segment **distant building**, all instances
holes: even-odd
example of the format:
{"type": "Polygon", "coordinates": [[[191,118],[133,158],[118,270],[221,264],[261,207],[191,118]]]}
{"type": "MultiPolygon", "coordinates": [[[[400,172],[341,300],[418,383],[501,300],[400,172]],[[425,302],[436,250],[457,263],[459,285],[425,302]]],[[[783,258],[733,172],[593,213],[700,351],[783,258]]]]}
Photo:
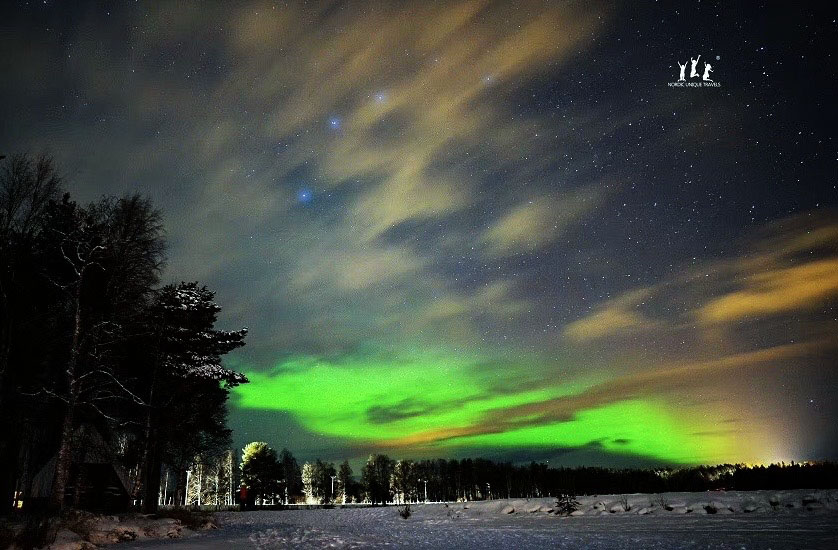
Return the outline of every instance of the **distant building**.
{"type": "MultiPolygon", "coordinates": [[[[131,503],[129,485],[123,469],[114,462],[112,449],[104,440],[98,430],[90,426],[80,426],[74,436],[75,450],[65,493],[65,502],[72,507],[93,511],[113,513],[126,511],[131,503]]],[[[33,477],[29,494],[23,501],[23,508],[29,510],[46,508],[51,494],[57,456],[53,456],[33,477]]]]}

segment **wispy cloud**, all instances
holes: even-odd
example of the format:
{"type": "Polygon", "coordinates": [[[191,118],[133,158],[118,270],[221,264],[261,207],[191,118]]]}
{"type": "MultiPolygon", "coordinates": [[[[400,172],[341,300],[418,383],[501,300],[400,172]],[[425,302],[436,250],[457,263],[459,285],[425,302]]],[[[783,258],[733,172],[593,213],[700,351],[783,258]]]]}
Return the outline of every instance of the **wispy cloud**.
{"type": "Polygon", "coordinates": [[[489,255],[502,256],[511,254],[531,252],[547,245],[561,236],[567,227],[578,221],[580,217],[594,209],[598,204],[603,194],[600,188],[584,188],[571,191],[539,196],[508,211],[488,228],[482,238],[487,243],[489,255]]]}
{"type": "Polygon", "coordinates": [[[654,328],[658,323],[644,316],[640,308],[653,291],[648,287],[628,292],[597,307],[594,312],[568,324],[564,328],[564,335],[575,342],[584,342],[638,330],[648,330],[654,328]]]}
{"type": "Polygon", "coordinates": [[[708,330],[715,326],[738,321],[805,312],[822,305],[838,294],[838,227],[828,215],[804,214],[778,222],[747,238],[745,244],[749,250],[740,256],[711,259],[701,264],[689,266],[676,275],[653,286],[629,290],[595,307],[592,312],[564,326],[564,335],[572,341],[581,342],[631,333],[663,334],[676,332],[697,324],[708,330]],[[683,304],[674,308],[673,303],[679,301],[683,304]]]}
{"type": "Polygon", "coordinates": [[[714,299],[700,309],[696,314],[699,320],[704,323],[729,322],[756,315],[770,315],[801,310],[816,306],[828,298],[838,295],[838,258],[833,258],[806,262],[799,266],[761,271],[754,274],[745,281],[741,289],[723,295],[714,299]]]}

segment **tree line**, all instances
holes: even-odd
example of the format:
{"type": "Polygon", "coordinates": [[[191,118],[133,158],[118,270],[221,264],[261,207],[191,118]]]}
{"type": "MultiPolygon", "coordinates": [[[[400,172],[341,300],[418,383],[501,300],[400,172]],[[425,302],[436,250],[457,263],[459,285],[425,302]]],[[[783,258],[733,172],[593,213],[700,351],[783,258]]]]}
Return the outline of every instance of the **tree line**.
{"type": "Polygon", "coordinates": [[[21,503],[41,501],[52,513],[77,504],[84,491],[82,480],[72,478],[77,462],[90,461],[94,447],[97,459],[118,465],[129,494],[148,512],[156,511],[163,467],[176,473],[171,489],[183,503],[187,471],[197,455],[222,455],[230,445],[230,432],[226,427],[226,404],[230,388],[247,381],[243,375],[223,367],[220,357],[244,344],[246,329],[225,331],[214,328],[220,309],[211,290],[195,282],[159,285],[166,247],[160,212],[143,196],[104,197],[85,206],[72,199],[50,158],[15,155],[0,160],[0,434],[0,513],[21,503]]]}
{"type": "Polygon", "coordinates": [[[714,466],[668,467],[653,469],[620,469],[597,467],[550,467],[546,464],[533,462],[524,465],[480,459],[460,459],[395,460],[384,454],[371,454],[361,469],[360,481],[355,481],[349,462],[345,460],[339,467],[319,459],[299,466],[291,453],[283,448],[281,466],[276,454],[265,442],[254,442],[245,447],[241,461],[242,483],[249,487],[251,500],[266,504],[295,503],[338,504],[352,502],[366,502],[371,504],[467,501],[493,499],[549,497],[560,495],[683,492],[718,490],[743,490],[808,488],[813,489],[838,487],[838,465],[828,462],[761,465],[727,464],[714,466]]]}

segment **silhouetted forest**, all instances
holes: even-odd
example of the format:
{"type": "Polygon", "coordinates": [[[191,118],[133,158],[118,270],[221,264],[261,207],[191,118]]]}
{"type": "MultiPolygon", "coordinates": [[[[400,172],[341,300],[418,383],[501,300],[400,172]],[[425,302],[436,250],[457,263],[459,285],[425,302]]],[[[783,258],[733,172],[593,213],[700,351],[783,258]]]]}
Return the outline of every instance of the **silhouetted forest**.
{"type": "Polygon", "coordinates": [[[817,489],[838,487],[838,465],[829,462],[780,464],[752,466],[737,464],[649,469],[616,469],[597,467],[553,468],[542,462],[523,465],[479,459],[394,460],[383,454],[371,454],[360,472],[360,482],[355,479],[347,461],[336,468],[334,463],[317,460],[304,463],[300,468],[290,451],[282,450],[282,465],[266,443],[253,443],[246,447],[242,480],[256,491],[250,495],[252,500],[267,503],[301,502],[322,504],[352,502],[386,503],[420,501],[465,501],[505,498],[533,498],[570,494],[576,495],[634,493],[688,492],[715,490],[817,489]],[[258,445],[258,468],[250,465],[249,450],[258,445]]]}
{"type": "Polygon", "coordinates": [[[66,190],[50,158],[14,155],[0,160],[0,434],[0,513],[19,507],[57,512],[67,507],[119,509],[141,501],[146,512],[156,510],[163,465],[176,472],[171,491],[181,495],[186,489],[186,471],[196,455],[222,455],[230,445],[230,432],[226,426],[226,403],[230,387],[246,382],[245,376],[221,367],[220,356],[244,344],[245,330],[227,332],[213,328],[220,308],[213,300],[213,292],[195,282],[160,286],[160,276],[166,255],[161,214],[142,196],[106,197],[87,205],[77,204],[66,190]]]}
{"type": "Polygon", "coordinates": [[[448,460],[416,461],[408,485],[409,496],[424,500],[424,483],[417,480],[427,480],[427,496],[430,501],[473,500],[492,498],[526,498],[572,494],[654,493],[674,491],[741,490],[811,488],[838,488],[838,466],[833,463],[780,464],[766,466],[753,466],[730,464],[707,466],[652,469],[615,469],[596,467],[552,468],[543,463],[533,463],[523,466],[480,459],[448,460]]]}

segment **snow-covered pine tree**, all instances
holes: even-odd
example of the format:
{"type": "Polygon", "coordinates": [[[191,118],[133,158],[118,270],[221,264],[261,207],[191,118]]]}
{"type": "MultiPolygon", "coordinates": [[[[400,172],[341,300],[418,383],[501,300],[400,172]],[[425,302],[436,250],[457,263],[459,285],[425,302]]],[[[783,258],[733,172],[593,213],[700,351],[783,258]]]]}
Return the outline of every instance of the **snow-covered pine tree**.
{"type": "Polygon", "coordinates": [[[160,291],[155,310],[159,320],[160,354],[160,364],[166,371],[186,377],[193,377],[218,381],[229,387],[248,382],[243,374],[224,367],[221,362],[222,356],[243,345],[247,332],[246,328],[236,331],[215,330],[214,326],[221,308],[214,300],[214,292],[195,282],[182,282],[177,285],[168,285],[160,291]]]}
{"type": "Polygon", "coordinates": [[[147,513],[155,512],[162,459],[161,441],[184,448],[176,456],[186,456],[205,453],[207,446],[219,447],[226,444],[224,439],[230,436],[223,424],[225,415],[215,411],[208,411],[206,407],[224,407],[229,389],[248,380],[244,375],[223,366],[221,359],[223,355],[243,345],[247,330],[230,331],[216,330],[215,325],[220,307],[214,300],[214,292],[195,282],[182,282],[176,285],[167,285],[160,290],[151,311],[150,327],[151,343],[156,352],[154,358],[147,399],[149,404],[146,428],[147,447],[145,452],[144,507],[147,513]],[[193,433],[178,429],[182,426],[190,426],[193,433]]]}

